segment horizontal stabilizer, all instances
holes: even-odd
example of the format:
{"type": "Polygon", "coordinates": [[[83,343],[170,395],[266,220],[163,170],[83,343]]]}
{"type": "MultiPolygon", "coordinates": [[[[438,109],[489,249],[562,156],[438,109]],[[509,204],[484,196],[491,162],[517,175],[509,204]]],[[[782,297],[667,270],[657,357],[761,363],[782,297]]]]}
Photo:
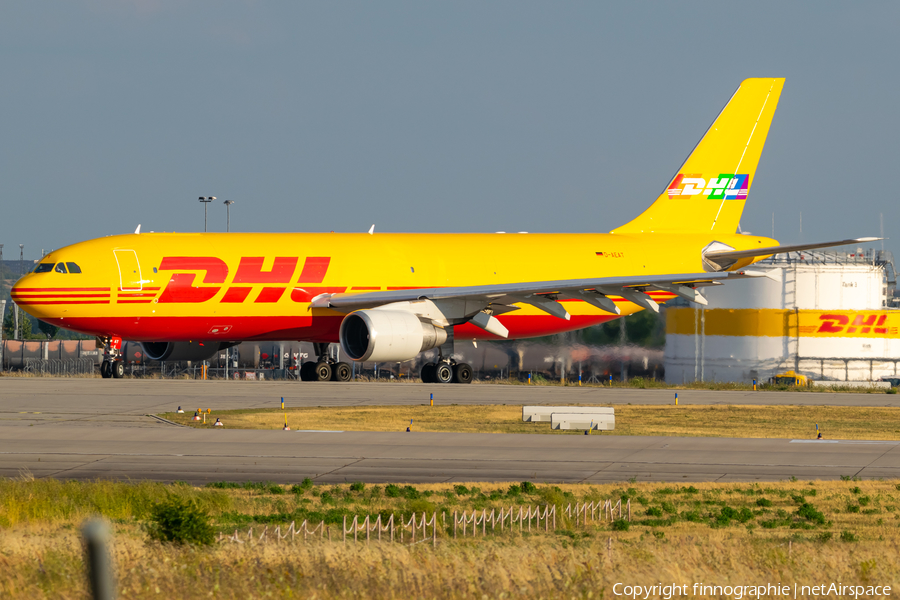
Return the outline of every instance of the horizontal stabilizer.
{"type": "Polygon", "coordinates": [[[726,269],[741,259],[758,257],[784,253],[840,246],[849,244],[864,243],[878,241],[883,238],[871,237],[858,238],[835,241],[806,244],[772,246],[745,250],[720,250],[705,252],[703,256],[705,260],[718,266],[722,269],[726,269]]]}

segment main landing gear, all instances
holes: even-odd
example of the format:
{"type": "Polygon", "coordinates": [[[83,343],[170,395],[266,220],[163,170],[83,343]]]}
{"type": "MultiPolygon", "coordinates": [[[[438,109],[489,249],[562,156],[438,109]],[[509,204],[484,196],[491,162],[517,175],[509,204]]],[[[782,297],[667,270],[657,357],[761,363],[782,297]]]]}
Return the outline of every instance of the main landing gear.
{"type": "Polygon", "coordinates": [[[473,376],[473,372],[471,366],[465,363],[457,363],[451,359],[443,359],[436,363],[426,363],[421,370],[421,378],[423,383],[459,383],[468,384],[472,382],[473,376]]]}
{"type": "Polygon", "coordinates": [[[125,366],[121,351],[122,347],[122,338],[113,336],[97,337],[98,347],[103,347],[103,360],[100,367],[100,373],[102,378],[123,378],[125,374],[125,366]]]}
{"type": "Polygon", "coordinates": [[[300,377],[301,381],[333,381],[348,382],[352,377],[352,368],[348,363],[335,361],[328,353],[329,344],[325,343],[314,343],[314,351],[317,356],[317,362],[309,361],[302,364],[300,370],[300,377]]]}

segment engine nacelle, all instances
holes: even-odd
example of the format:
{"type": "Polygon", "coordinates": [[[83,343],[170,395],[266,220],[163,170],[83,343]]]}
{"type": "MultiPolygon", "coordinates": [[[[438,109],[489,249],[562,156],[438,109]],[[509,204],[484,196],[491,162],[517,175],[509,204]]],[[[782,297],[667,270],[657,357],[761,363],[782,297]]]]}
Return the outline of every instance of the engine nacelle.
{"type": "Polygon", "coordinates": [[[347,315],[342,321],[339,334],[341,346],[346,355],[355,361],[403,361],[411,359],[421,352],[442,345],[447,339],[447,333],[444,329],[422,321],[414,314],[404,310],[358,310],[347,315]]]}
{"type": "Polygon", "coordinates": [[[187,361],[208,360],[219,352],[221,343],[217,342],[208,342],[201,346],[198,342],[140,342],[146,357],[152,360],[163,361],[187,361]]]}

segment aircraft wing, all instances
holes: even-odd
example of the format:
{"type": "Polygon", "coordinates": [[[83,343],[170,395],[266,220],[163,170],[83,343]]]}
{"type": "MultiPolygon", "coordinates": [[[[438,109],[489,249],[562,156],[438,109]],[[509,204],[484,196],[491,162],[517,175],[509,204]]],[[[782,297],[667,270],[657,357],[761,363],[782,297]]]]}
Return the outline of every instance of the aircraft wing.
{"type": "Polygon", "coordinates": [[[757,248],[746,250],[720,250],[710,251],[703,254],[704,259],[724,269],[732,265],[740,259],[771,255],[783,253],[832,247],[850,244],[878,241],[883,238],[871,237],[858,238],[835,241],[792,245],[785,245],[757,248]]]}
{"type": "Polygon", "coordinates": [[[510,306],[519,303],[529,304],[551,315],[568,320],[570,316],[558,299],[578,299],[611,313],[620,315],[620,310],[608,296],[619,296],[638,305],[659,312],[658,304],[645,292],[648,288],[664,290],[704,305],[707,301],[695,288],[720,284],[727,279],[765,276],[765,272],[744,270],[736,272],[690,273],[646,276],[629,276],[514,283],[476,286],[408,289],[350,294],[323,294],[312,299],[311,307],[330,308],[343,312],[348,312],[403,302],[431,301],[435,303],[464,300],[472,315],[465,314],[463,321],[471,321],[482,328],[502,336],[505,330],[485,309],[494,315],[516,309],[510,306]]]}

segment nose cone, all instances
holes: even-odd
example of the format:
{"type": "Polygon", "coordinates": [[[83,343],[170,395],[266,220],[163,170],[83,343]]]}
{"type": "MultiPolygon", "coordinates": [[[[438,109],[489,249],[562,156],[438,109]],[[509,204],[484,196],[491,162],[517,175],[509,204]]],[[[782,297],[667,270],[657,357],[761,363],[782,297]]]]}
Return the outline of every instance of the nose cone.
{"type": "Polygon", "coordinates": [[[29,314],[38,318],[42,318],[44,314],[40,307],[44,306],[40,302],[43,298],[43,288],[46,283],[42,284],[41,280],[42,274],[27,273],[23,276],[12,286],[10,294],[13,301],[23,310],[29,314]]]}

